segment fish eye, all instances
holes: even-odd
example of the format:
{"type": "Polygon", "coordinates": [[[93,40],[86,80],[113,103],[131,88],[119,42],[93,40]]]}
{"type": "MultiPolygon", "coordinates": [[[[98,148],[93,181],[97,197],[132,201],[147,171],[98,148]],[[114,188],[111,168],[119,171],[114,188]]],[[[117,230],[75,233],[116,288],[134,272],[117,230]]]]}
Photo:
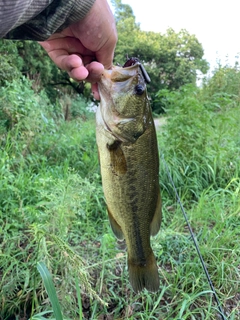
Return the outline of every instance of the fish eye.
{"type": "Polygon", "coordinates": [[[135,86],[135,91],[137,95],[142,95],[144,92],[144,87],[140,84],[139,84],[135,86]]]}

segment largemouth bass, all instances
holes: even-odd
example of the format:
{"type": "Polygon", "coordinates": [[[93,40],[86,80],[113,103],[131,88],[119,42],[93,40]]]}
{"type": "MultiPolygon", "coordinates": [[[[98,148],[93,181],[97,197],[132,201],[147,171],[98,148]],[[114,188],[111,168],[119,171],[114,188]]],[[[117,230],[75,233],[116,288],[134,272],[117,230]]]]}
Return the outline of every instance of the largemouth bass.
{"type": "Polygon", "coordinates": [[[96,114],[96,136],[99,155],[103,189],[106,201],[110,223],[113,231],[118,239],[125,239],[127,244],[129,280],[135,292],[141,291],[144,287],[153,292],[159,289],[159,280],[157,264],[150,243],[150,235],[156,235],[159,230],[161,222],[161,200],[159,184],[159,160],[156,133],[149,100],[147,95],[146,84],[148,77],[145,70],[136,58],[130,58],[123,67],[114,66],[112,70],[105,70],[98,85],[101,101],[96,114]]]}

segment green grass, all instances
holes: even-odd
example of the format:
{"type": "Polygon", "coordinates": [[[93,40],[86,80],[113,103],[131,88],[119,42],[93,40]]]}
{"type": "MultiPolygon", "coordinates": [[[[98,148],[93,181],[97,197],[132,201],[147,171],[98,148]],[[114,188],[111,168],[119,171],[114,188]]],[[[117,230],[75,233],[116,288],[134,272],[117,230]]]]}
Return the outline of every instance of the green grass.
{"type": "MultiPolygon", "coordinates": [[[[214,301],[181,212],[174,199],[170,199],[164,191],[163,224],[159,235],[152,240],[154,251],[157,257],[161,281],[161,287],[158,295],[145,292],[135,295],[130,287],[126,265],[126,251],[116,240],[111,232],[105,211],[99,176],[96,169],[95,175],[96,180],[91,182],[70,168],[61,169],[44,166],[38,174],[19,172],[12,177],[11,184],[7,183],[1,189],[4,212],[1,213],[2,226],[1,239],[1,306],[4,317],[26,311],[26,319],[34,303],[34,314],[51,309],[39,276],[36,271],[37,261],[44,261],[52,274],[57,293],[65,318],[79,319],[77,296],[76,275],[80,280],[83,309],[83,314],[86,319],[97,319],[103,315],[110,315],[114,318],[149,319],[216,319],[216,306],[214,301]],[[81,274],[88,275],[91,287],[109,306],[105,306],[95,298],[89,299],[89,288],[84,283],[81,274]]],[[[237,319],[239,304],[237,298],[239,275],[239,237],[240,183],[238,179],[234,179],[225,189],[214,190],[210,188],[201,194],[198,202],[194,202],[188,212],[190,221],[198,240],[199,245],[220,299],[224,305],[231,301],[232,309],[226,311],[237,319]]],[[[5,170],[4,177],[10,179],[12,173],[5,170]]]]}
{"type": "MultiPolygon", "coordinates": [[[[4,89],[0,94],[4,106],[2,118],[0,161],[0,320],[27,319],[61,319],[55,313],[61,311],[62,319],[120,319],[213,320],[220,319],[214,299],[191,238],[162,160],[160,171],[160,179],[163,201],[163,221],[159,234],[151,240],[159,268],[160,284],[159,292],[154,294],[144,291],[138,294],[133,292],[128,280],[125,244],[116,240],[111,230],[107,216],[101,184],[95,138],[95,125],[92,117],[76,118],[65,122],[59,110],[54,110],[43,94],[35,96],[26,84],[20,89],[13,86],[8,101],[4,89]],[[9,106],[15,98],[14,91],[17,97],[23,95],[22,102],[31,93],[31,102],[27,103],[27,114],[16,104],[9,106]],[[16,122],[11,128],[6,127],[6,116],[14,115],[16,122]],[[39,99],[43,107],[39,112],[39,99]]],[[[195,118],[190,121],[191,109],[185,114],[185,107],[202,110],[201,99],[197,102],[191,90],[171,98],[172,108],[179,102],[180,122],[177,116],[168,117],[166,128],[158,134],[160,159],[163,154],[179,193],[213,283],[226,316],[229,320],[237,320],[240,316],[239,278],[240,255],[239,232],[240,228],[239,127],[239,107],[226,107],[226,99],[220,112],[212,109],[207,111],[211,121],[204,114],[197,120],[197,113],[193,113],[195,118]],[[191,133],[183,131],[186,124],[191,132],[195,131],[195,138],[191,140],[191,149],[186,141],[191,133]],[[200,125],[203,120],[208,127],[203,138],[200,125]]]]}

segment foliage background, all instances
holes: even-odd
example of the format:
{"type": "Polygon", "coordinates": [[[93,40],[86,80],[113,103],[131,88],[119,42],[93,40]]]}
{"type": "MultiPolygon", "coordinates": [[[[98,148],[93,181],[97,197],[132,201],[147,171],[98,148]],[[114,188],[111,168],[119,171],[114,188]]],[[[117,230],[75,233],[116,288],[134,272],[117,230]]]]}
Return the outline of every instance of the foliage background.
{"type": "MultiPolygon", "coordinates": [[[[175,90],[188,83],[195,84],[197,79],[197,72],[205,74],[208,69],[208,62],[203,58],[204,52],[202,46],[197,39],[195,35],[191,35],[187,30],[182,30],[177,33],[170,27],[165,34],[142,31],[136,22],[132,9],[129,5],[122,4],[120,0],[113,0],[112,2],[115,12],[118,34],[118,41],[115,53],[114,63],[124,65],[127,56],[139,58],[144,65],[151,78],[151,84],[148,89],[152,102],[152,108],[155,113],[163,113],[163,107],[160,100],[155,100],[155,93],[160,89],[167,89],[171,91],[175,90]]],[[[1,64],[0,78],[1,83],[15,79],[22,75],[31,80],[35,91],[40,91],[44,89],[52,103],[55,103],[58,99],[69,95],[73,97],[80,94],[89,100],[93,100],[90,94],[90,85],[83,82],[77,83],[70,78],[67,73],[60,70],[51,61],[43,49],[35,41],[17,41],[1,40],[0,44],[1,64]]]]}

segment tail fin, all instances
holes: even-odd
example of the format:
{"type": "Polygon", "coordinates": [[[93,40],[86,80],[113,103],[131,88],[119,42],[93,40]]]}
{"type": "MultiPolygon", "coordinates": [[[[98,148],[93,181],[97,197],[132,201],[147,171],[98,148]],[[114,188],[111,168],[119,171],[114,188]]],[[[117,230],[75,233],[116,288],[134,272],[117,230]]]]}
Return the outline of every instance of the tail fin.
{"type": "Polygon", "coordinates": [[[128,258],[128,264],[129,276],[130,282],[132,286],[134,291],[137,292],[141,291],[145,288],[150,291],[154,292],[158,291],[159,287],[159,278],[157,266],[155,258],[153,253],[153,251],[147,261],[146,265],[141,265],[132,263],[130,258],[129,260],[128,258]]]}

